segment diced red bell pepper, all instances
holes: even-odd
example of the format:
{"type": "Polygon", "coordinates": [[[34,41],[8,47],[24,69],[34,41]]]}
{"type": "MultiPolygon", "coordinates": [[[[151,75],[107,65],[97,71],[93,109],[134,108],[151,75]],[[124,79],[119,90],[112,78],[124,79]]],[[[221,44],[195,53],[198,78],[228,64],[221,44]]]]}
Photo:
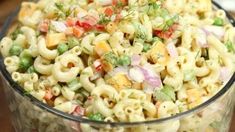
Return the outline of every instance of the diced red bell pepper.
{"type": "Polygon", "coordinates": [[[79,21],[79,19],[76,23],[76,26],[83,28],[85,31],[88,31],[92,29],[92,25],[88,24],[90,23],[79,21]]]}
{"type": "Polygon", "coordinates": [[[101,31],[105,31],[105,26],[100,24],[96,24],[98,25],[95,25],[96,30],[101,31]]]}
{"type": "Polygon", "coordinates": [[[154,35],[155,35],[163,39],[169,39],[173,34],[177,28],[178,26],[178,24],[176,24],[172,25],[167,31],[160,30],[156,30],[154,31],[154,35]]]}
{"type": "Polygon", "coordinates": [[[109,8],[106,8],[104,13],[106,14],[104,15],[111,17],[113,14],[113,9],[108,7],[109,8]]]}

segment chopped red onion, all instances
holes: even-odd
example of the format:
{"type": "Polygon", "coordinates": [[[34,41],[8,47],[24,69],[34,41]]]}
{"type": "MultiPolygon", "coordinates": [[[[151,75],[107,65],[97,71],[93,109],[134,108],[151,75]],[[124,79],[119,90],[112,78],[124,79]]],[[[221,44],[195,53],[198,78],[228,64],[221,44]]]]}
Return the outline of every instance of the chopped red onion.
{"type": "Polygon", "coordinates": [[[170,41],[172,42],[168,43],[166,47],[169,54],[172,58],[178,57],[178,53],[175,45],[176,41],[170,41]]]}
{"type": "Polygon", "coordinates": [[[51,21],[51,23],[55,28],[56,31],[61,32],[65,32],[67,28],[66,24],[62,22],[56,21],[51,21]]]}
{"type": "Polygon", "coordinates": [[[196,42],[200,47],[205,48],[209,47],[209,46],[207,42],[207,35],[211,34],[205,30],[201,29],[198,29],[197,32],[198,36],[196,38],[196,42]]]}
{"type": "Polygon", "coordinates": [[[134,66],[139,65],[141,61],[141,56],[140,55],[136,55],[136,54],[132,56],[131,59],[131,65],[134,66]]]}
{"type": "Polygon", "coordinates": [[[156,87],[160,87],[161,85],[161,80],[159,76],[160,75],[154,74],[154,71],[152,71],[149,69],[142,68],[140,67],[141,70],[145,78],[145,81],[150,85],[156,88],[156,87]]]}
{"type": "Polygon", "coordinates": [[[220,70],[220,80],[224,82],[228,80],[230,77],[230,70],[226,67],[222,67],[220,70]]]}
{"type": "Polygon", "coordinates": [[[206,33],[212,34],[219,38],[220,39],[222,39],[224,37],[225,33],[225,31],[223,27],[215,26],[211,26],[207,25],[209,26],[204,26],[203,29],[206,33]]]}
{"type": "Polygon", "coordinates": [[[108,73],[110,76],[114,76],[118,73],[122,73],[128,75],[128,68],[126,67],[118,67],[112,70],[112,71],[108,73]]]}
{"type": "Polygon", "coordinates": [[[139,69],[141,68],[135,67],[133,69],[132,67],[129,71],[129,78],[134,81],[139,83],[143,82],[145,78],[141,70],[139,69]]]}

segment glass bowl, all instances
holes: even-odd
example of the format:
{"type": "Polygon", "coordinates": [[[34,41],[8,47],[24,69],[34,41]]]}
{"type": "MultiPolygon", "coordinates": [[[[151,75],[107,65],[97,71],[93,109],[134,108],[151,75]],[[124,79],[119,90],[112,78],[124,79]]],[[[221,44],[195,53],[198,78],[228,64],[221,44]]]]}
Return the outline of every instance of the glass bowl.
{"type": "MultiPolygon", "coordinates": [[[[2,84],[4,89],[11,113],[12,123],[14,127],[16,132],[81,132],[79,131],[90,132],[102,131],[107,132],[139,132],[225,132],[229,131],[230,124],[233,112],[233,108],[235,100],[233,96],[235,92],[235,87],[234,83],[235,77],[234,73],[232,77],[222,89],[214,96],[208,100],[204,103],[190,110],[170,117],[154,120],[142,122],[109,122],[95,121],[80,117],[81,116],[75,116],[61,112],[39,101],[32,96],[24,92],[24,90],[16,83],[12,80],[11,76],[7,71],[4,65],[2,56],[0,59],[0,67],[2,80],[2,84]]],[[[0,34],[0,39],[5,35],[10,28],[14,21],[18,13],[19,9],[18,9],[10,15],[6,21],[0,34]]],[[[235,27],[235,20],[226,12],[227,17],[231,24],[235,27]]],[[[214,6],[217,8],[222,9],[218,4],[214,3],[214,6]]]]}

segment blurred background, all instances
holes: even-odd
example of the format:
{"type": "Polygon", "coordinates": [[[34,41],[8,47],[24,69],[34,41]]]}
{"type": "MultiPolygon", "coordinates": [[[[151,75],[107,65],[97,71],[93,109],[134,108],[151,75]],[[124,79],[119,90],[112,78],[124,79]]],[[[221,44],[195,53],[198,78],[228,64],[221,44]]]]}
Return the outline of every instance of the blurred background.
{"type": "MultiPolygon", "coordinates": [[[[14,132],[10,122],[10,115],[11,115],[8,109],[8,107],[5,101],[5,97],[4,96],[3,91],[1,88],[1,81],[0,84],[0,131],[3,132],[14,132]]],[[[5,19],[6,19],[10,12],[14,10],[19,4],[22,0],[0,0],[0,31],[3,24],[5,19]]],[[[235,17],[235,0],[214,0],[216,1],[226,9],[235,17]]],[[[233,119],[231,126],[230,132],[235,132],[235,113],[233,119]]]]}

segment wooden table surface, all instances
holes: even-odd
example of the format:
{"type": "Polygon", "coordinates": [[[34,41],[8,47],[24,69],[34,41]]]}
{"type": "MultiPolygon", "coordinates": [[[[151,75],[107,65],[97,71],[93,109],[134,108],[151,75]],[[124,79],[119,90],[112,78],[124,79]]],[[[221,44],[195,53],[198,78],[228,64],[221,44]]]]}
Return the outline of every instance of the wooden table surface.
{"type": "MultiPolygon", "coordinates": [[[[0,87],[0,132],[14,132],[14,131],[11,125],[10,118],[11,113],[9,111],[8,106],[5,99],[2,88],[3,87],[0,87]]],[[[19,4],[21,0],[0,0],[0,28],[4,21],[4,20],[10,12],[10,11],[14,10],[17,5],[19,5],[19,4]]],[[[231,126],[230,132],[235,132],[235,114],[234,114],[231,126]]],[[[235,14],[234,15],[235,17],[235,14]]],[[[1,84],[0,85],[1,86],[1,84]]]]}

